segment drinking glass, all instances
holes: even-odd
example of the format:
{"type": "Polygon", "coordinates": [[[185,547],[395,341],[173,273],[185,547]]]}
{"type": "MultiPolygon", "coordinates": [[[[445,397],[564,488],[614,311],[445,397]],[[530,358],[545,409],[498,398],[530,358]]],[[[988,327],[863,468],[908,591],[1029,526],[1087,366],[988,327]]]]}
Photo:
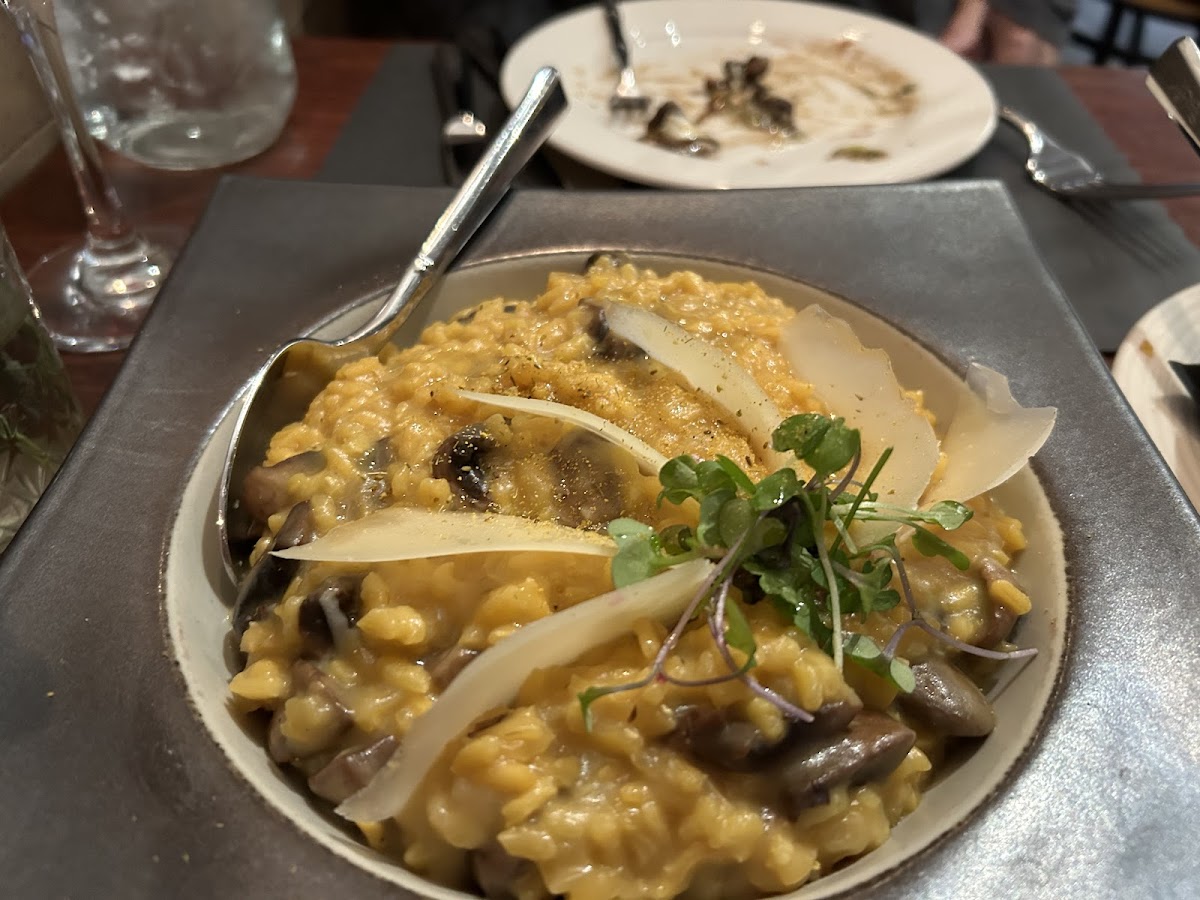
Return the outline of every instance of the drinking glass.
{"type": "Polygon", "coordinates": [[[86,352],[116,350],[130,344],[170,266],[175,242],[163,234],[151,241],[131,227],[102,165],[98,149],[88,133],[73,97],[68,73],[57,32],[51,0],[0,0],[0,7],[11,16],[49,102],[77,186],[86,217],[86,231],[82,238],[40,260],[27,274],[44,325],[60,348],[86,352]]]}
{"type": "Polygon", "coordinates": [[[69,384],[63,365],[41,323],[4,232],[0,227],[0,552],[5,548],[53,476],[77,435],[82,421],[80,411],[69,384]]]}
{"type": "Polygon", "coordinates": [[[166,169],[191,170],[224,166],[257,155],[277,140],[297,94],[295,67],[283,20],[272,0],[54,0],[63,48],[79,103],[92,136],[124,155],[149,166],[166,169]]]}

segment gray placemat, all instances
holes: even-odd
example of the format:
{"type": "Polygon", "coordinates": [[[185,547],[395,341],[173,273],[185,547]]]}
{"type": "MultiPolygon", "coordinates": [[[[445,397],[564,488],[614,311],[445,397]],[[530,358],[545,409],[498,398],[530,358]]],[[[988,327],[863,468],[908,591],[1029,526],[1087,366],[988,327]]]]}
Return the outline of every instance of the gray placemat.
{"type": "MultiPolygon", "coordinates": [[[[1034,186],[1022,169],[1027,149],[1023,136],[1002,122],[994,138],[975,158],[945,177],[995,178],[1005,183],[1044,261],[1076,309],[1099,349],[1113,352],[1140,315],[1171,294],[1200,280],[1200,253],[1158,202],[1063,202],[1034,186]]],[[[1002,104],[1009,105],[1028,115],[1065,144],[1084,154],[1104,173],[1116,179],[1137,179],[1127,162],[1056,72],[1044,68],[991,66],[984,69],[1002,104]]]]}
{"type": "MultiPolygon", "coordinates": [[[[1160,204],[1152,202],[1065,203],[1035,188],[1024,173],[1025,144],[1015,131],[1002,123],[992,141],[976,157],[944,178],[996,178],[1007,186],[1046,264],[1071,301],[1100,350],[1112,353],[1139,316],[1165,297],[1200,280],[1200,255],[1160,204]]],[[[444,184],[437,137],[440,119],[430,75],[433,46],[401,45],[388,54],[325,161],[317,180],[337,182],[427,186],[444,184]]],[[[1115,178],[1135,177],[1123,157],[1057,74],[1046,68],[989,66],[983,68],[1002,103],[1018,108],[1115,178]]],[[[520,185],[599,189],[631,186],[550,152],[551,167],[542,163],[524,174],[520,185]]],[[[472,85],[478,113],[488,122],[501,122],[506,112],[502,101],[481,77],[472,85]]]]}

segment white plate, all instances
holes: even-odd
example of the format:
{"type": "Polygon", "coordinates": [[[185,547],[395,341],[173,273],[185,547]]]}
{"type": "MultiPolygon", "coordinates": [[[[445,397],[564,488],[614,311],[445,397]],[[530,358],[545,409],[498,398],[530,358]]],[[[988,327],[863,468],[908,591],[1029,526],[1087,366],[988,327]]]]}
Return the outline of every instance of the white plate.
{"type": "Polygon", "coordinates": [[[1194,285],[1172,296],[1149,311],[1135,324],[1118,349],[1112,368],[1113,376],[1194,506],[1200,507],[1200,422],[1196,406],[1168,364],[1170,360],[1191,363],[1200,361],[1200,285],[1194,285]]]}
{"type": "MultiPolygon", "coordinates": [[[[571,107],[550,140],[555,147],[592,167],[647,185],[687,188],[758,188],[907,182],[942,173],[974,155],[990,137],[996,125],[996,101],[988,83],[975,68],[928,37],[886,20],[834,6],[785,0],[638,0],[620,4],[633,65],[646,92],[660,97],[670,83],[692,85],[693,94],[700,97],[703,76],[719,77],[722,61],[757,55],[778,59],[811,42],[847,38],[878,59],[904,72],[917,87],[918,108],[903,117],[878,118],[860,135],[845,127],[818,126],[813,138],[772,147],[761,142],[724,145],[713,158],[692,158],[640,141],[645,126],[612,118],[606,101],[618,73],[601,9],[593,6],[555,18],[524,36],[506,57],[501,74],[502,92],[511,106],[521,99],[535,70],[547,64],[559,68],[571,107]],[[884,159],[865,161],[829,158],[835,149],[854,143],[885,151],[884,159]]],[[[701,126],[721,141],[721,124],[711,118],[701,126]]],[[[772,81],[769,70],[765,82],[784,95],[785,87],[772,81]]],[[[850,109],[850,98],[838,108],[850,109]]]]}

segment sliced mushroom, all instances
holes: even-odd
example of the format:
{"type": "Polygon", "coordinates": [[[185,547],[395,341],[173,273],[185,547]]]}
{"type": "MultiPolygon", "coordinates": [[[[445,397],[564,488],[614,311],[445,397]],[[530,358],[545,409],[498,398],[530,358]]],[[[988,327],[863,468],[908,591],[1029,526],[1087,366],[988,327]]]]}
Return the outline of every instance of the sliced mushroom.
{"type": "Polygon", "coordinates": [[[350,704],[344,696],[342,687],[328,674],[309,660],[299,660],[292,665],[292,673],[293,685],[296,692],[307,691],[313,691],[318,692],[337,706],[344,714],[349,715],[350,704]]]}
{"type": "Polygon", "coordinates": [[[366,745],[340,752],[328,763],[308,779],[308,786],[315,794],[335,803],[340,803],[364,787],[387,762],[394,752],[397,744],[394,736],[386,735],[366,745]]]}
{"type": "Polygon", "coordinates": [[[720,144],[710,136],[701,132],[678,104],[673,101],[666,101],[658,109],[648,123],[644,139],[680,154],[701,158],[712,156],[719,150],[720,144]]]}
{"type": "Polygon", "coordinates": [[[364,454],[359,463],[360,470],[365,474],[380,474],[386,472],[394,457],[390,437],[383,437],[376,441],[368,451],[364,454]]]}
{"type": "Polygon", "coordinates": [[[799,134],[794,122],[792,104],[784,98],[771,93],[770,89],[762,80],[769,67],[769,61],[763,57],[753,56],[744,61],[728,60],[723,63],[724,79],[708,79],[704,85],[708,99],[708,114],[733,112],[750,127],[784,138],[792,138],[799,134]]]}
{"type": "Polygon", "coordinates": [[[300,659],[292,667],[293,699],[310,695],[317,705],[317,710],[311,710],[303,738],[299,740],[289,739],[285,732],[288,713],[287,703],[274,712],[268,734],[268,751],[276,762],[297,764],[302,760],[324,750],[350,728],[353,722],[349,708],[338,685],[332,678],[311,662],[300,659]]]}
{"type": "Polygon", "coordinates": [[[360,494],[361,511],[363,515],[387,505],[390,492],[390,486],[388,478],[388,468],[394,458],[390,438],[385,437],[376,442],[362,458],[359,463],[360,470],[363,474],[363,482],[360,494]]]}
{"type": "Polygon", "coordinates": [[[771,94],[760,85],[753,93],[742,111],[743,118],[751,127],[784,137],[793,137],[798,133],[793,118],[793,104],[787,100],[771,94]]]}
{"type": "MultiPolygon", "coordinates": [[[[1017,614],[1005,604],[995,601],[988,593],[987,600],[990,605],[985,626],[974,642],[978,647],[991,648],[1008,638],[1018,618],[1017,614]]],[[[997,582],[1006,582],[1023,591],[1014,574],[1004,566],[990,558],[985,557],[979,561],[979,571],[986,585],[990,586],[997,582]]]]}
{"type": "Polygon", "coordinates": [[[435,687],[439,692],[445,689],[481,651],[477,649],[468,648],[460,645],[456,645],[424,661],[425,666],[435,687]]]}
{"type": "Polygon", "coordinates": [[[844,730],[863,707],[858,698],[848,697],[824,704],[816,711],[812,722],[792,722],[782,740],[769,741],[758,728],[745,720],[728,718],[723,711],[707,705],[687,706],[676,710],[676,729],[671,736],[674,744],[699,760],[729,771],[754,771],[769,760],[780,755],[797,742],[825,737],[844,730]]]}
{"type": "Polygon", "coordinates": [[[265,523],[270,517],[286,509],[291,503],[287,487],[291,478],[298,474],[315,474],[325,467],[325,456],[320,450],[312,450],[295,455],[272,466],[260,465],[250,470],[243,481],[242,502],[243,509],[254,522],[265,523]]]}
{"type": "Polygon", "coordinates": [[[482,895],[489,900],[518,900],[517,881],[525,877],[536,868],[531,860],[512,856],[498,842],[494,841],[469,851],[469,860],[471,871],[482,895]]]}
{"type": "Polygon", "coordinates": [[[780,787],[779,795],[784,813],[793,818],[803,811],[827,802],[833,788],[842,785],[858,785],[886,777],[901,763],[916,741],[916,733],[885,714],[863,711],[851,721],[847,729],[830,736],[807,740],[794,745],[773,769],[770,776],[780,787]]]}
{"type": "Polygon", "coordinates": [[[611,361],[647,358],[646,353],[635,344],[613,334],[610,329],[603,308],[588,303],[592,317],[588,326],[588,334],[597,342],[593,354],[599,358],[611,361]]]}
{"type": "Polygon", "coordinates": [[[439,447],[434,455],[432,470],[434,477],[444,479],[454,486],[462,499],[470,506],[480,509],[492,509],[494,504],[488,492],[488,477],[483,465],[485,456],[498,445],[496,439],[481,422],[466,427],[448,437],[439,447]]]}
{"type": "MultiPolygon", "coordinates": [[[[278,602],[299,568],[299,561],[282,559],[267,552],[256,563],[240,584],[232,615],[232,624],[235,634],[240,638],[252,621],[278,602]]],[[[310,504],[305,500],[293,507],[272,542],[270,550],[286,549],[310,542],[316,536],[310,504]]]]}
{"type": "Polygon", "coordinates": [[[912,692],[898,695],[897,702],[904,711],[939,734],[958,737],[981,737],[991,733],[995,725],[995,713],[982,691],[965,673],[943,658],[935,657],[911,666],[916,683],[912,692]]]}
{"type": "Polygon", "coordinates": [[[612,520],[620,517],[624,511],[623,477],[614,454],[624,452],[617,449],[608,441],[584,429],[572,429],[551,450],[549,456],[557,484],[556,494],[559,510],[556,521],[570,527],[592,529],[604,527],[612,520]]]}
{"type": "Polygon", "coordinates": [[[309,657],[320,656],[332,646],[341,647],[345,646],[348,631],[357,623],[361,610],[361,576],[340,575],[328,578],[304,598],[298,610],[298,627],[303,639],[302,655],[309,657]]]}

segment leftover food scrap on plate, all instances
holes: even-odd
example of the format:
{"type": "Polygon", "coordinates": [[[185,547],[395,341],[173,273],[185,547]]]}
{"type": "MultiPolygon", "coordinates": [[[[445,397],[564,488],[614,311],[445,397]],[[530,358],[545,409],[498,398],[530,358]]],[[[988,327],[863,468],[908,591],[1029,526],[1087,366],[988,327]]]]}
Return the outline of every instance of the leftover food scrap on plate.
{"type": "Polygon", "coordinates": [[[359,829],[366,842],[428,880],[498,898],[757,897],[789,891],[884,843],[954,750],[991,733],[996,719],[985,692],[1007,661],[1033,652],[1014,643],[1013,628],[1034,602],[1012,571],[1025,543],[1022,525],[988,496],[1035,452],[1053,425],[1053,410],[1021,410],[1000,375],[978,366],[968,378],[975,392],[950,423],[934,423],[920,392],[900,388],[882,351],[864,349],[848,325],[815,306],[797,312],[752,284],[716,284],[687,271],[661,275],[603,256],[581,274],[555,273],[536,300],[491,299],[426,329],[418,343],[345,365],[300,420],[279,430],[243,498],[264,528],[233,616],[245,664],[229,685],[237,709],[268,721],[266,751],[359,829]],[[965,449],[983,439],[996,451],[983,460],[965,449]]]}
{"type": "Polygon", "coordinates": [[[640,80],[643,90],[658,100],[644,131],[644,141],[700,158],[717,155],[722,147],[764,143],[776,147],[819,139],[849,142],[830,153],[832,158],[872,161],[887,157],[886,150],[862,144],[887,123],[911,114],[918,105],[918,87],[904,73],[859,47],[855,40],[814,41],[796,50],[720,61],[716,75],[709,66],[685,67],[663,63],[641,67],[640,80]]]}

